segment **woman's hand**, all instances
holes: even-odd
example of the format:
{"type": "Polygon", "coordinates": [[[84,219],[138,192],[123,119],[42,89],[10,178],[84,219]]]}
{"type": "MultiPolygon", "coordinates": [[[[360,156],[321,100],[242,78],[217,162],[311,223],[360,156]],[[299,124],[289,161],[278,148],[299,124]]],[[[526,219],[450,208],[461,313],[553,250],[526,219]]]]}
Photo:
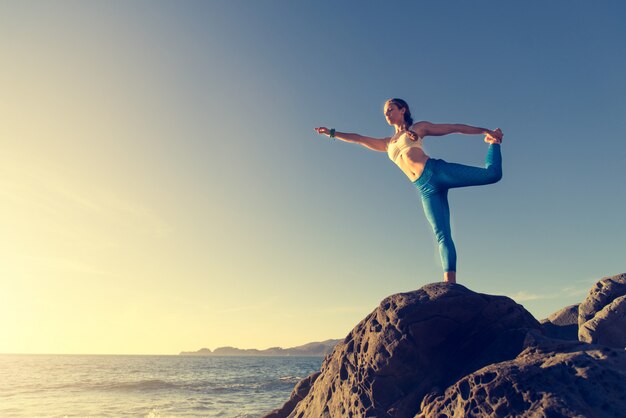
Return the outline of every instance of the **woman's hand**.
{"type": "Polygon", "coordinates": [[[503,136],[503,132],[500,128],[496,128],[495,130],[486,132],[485,141],[486,142],[491,144],[494,143],[498,144],[502,143],[503,136]]]}
{"type": "Polygon", "coordinates": [[[314,128],[317,133],[325,135],[330,136],[330,129],[329,129],[325,127],[317,127],[319,128],[314,128]]]}
{"type": "Polygon", "coordinates": [[[496,128],[494,131],[490,131],[489,130],[488,135],[500,141],[502,140],[503,136],[502,130],[500,128],[496,128]]]}

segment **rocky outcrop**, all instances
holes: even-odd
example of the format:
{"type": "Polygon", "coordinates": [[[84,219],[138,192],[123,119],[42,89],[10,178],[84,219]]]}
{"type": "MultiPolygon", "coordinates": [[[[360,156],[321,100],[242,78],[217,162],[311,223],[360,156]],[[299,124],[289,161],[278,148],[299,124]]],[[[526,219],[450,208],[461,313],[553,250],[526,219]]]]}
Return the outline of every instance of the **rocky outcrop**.
{"type": "Polygon", "coordinates": [[[530,329],[539,329],[539,323],[522,307],[507,297],[486,295],[473,292],[462,286],[436,282],[413,292],[394,295],[383,300],[379,307],[358,324],[324,361],[320,374],[306,397],[297,405],[289,416],[298,418],[311,417],[343,416],[408,417],[417,414],[422,397],[436,387],[445,388],[461,377],[493,362],[513,359],[522,349],[526,332],[530,329]]]}
{"type": "Polygon", "coordinates": [[[626,347],[626,295],[617,298],[603,308],[590,320],[584,323],[579,330],[579,337],[580,341],[599,344],[614,347],[622,348],[626,347]]]}
{"type": "Polygon", "coordinates": [[[579,304],[575,304],[566,307],[554,313],[547,318],[541,321],[541,326],[545,335],[553,338],[576,341],[578,340],[578,310],[579,304]]]}
{"type": "Polygon", "coordinates": [[[546,339],[530,332],[526,349],[513,360],[490,365],[464,377],[445,390],[445,394],[428,396],[422,401],[420,417],[483,417],[487,416],[506,417],[623,417],[626,410],[626,352],[620,350],[577,342],[569,342],[546,339]]]}
{"type": "Polygon", "coordinates": [[[352,330],[324,360],[319,375],[303,383],[281,410],[271,417],[309,418],[350,417],[446,417],[518,416],[523,417],[622,417],[626,407],[626,352],[623,348],[626,308],[626,274],[603,279],[593,288],[583,303],[562,309],[539,324],[522,306],[508,298],[475,293],[462,286],[443,283],[430,284],[417,291],[390,296],[352,330]],[[582,341],[567,341],[578,324],[582,341]]]}
{"type": "Polygon", "coordinates": [[[590,291],[587,297],[579,306],[578,323],[579,327],[578,336],[580,341],[595,343],[622,348],[626,347],[626,273],[601,279],[590,291]]]}
{"type": "Polygon", "coordinates": [[[626,295],[626,273],[614,276],[602,278],[592,287],[584,301],[580,304],[579,309],[578,325],[581,326],[586,322],[590,320],[604,307],[620,296],[626,295]]]}

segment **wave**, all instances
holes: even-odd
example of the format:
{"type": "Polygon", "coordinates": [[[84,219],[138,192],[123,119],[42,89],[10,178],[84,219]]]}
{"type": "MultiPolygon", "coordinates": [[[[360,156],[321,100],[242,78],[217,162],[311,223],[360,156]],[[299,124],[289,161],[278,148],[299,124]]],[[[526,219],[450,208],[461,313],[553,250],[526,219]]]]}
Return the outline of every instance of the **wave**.
{"type": "Polygon", "coordinates": [[[303,377],[293,376],[282,376],[284,377],[279,377],[279,380],[282,381],[292,383],[296,383],[303,379],[301,378],[303,377]]]}
{"type": "Polygon", "coordinates": [[[148,379],[133,381],[84,382],[76,382],[37,387],[38,386],[23,387],[4,392],[0,398],[30,394],[61,391],[66,393],[90,391],[113,392],[121,391],[132,392],[181,391],[209,394],[232,394],[258,390],[283,390],[292,388],[301,379],[296,376],[284,376],[268,380],[262,380],[227,383],[223,382],[219,383],[213,380],[185,381],[174,382],[158,379],[148,379]]]}
{"type": "Polygon", "coordinates": [[[105,391],[116,391],[120,390],[124,391],[128,390],[135,391],[150,391],[176,389],[180,387],[177,384],[157,379],[152,379],[148,380],[109,383],[104,384],[92,385],[91,389],[97,389],[105,391]]]}
{"type": "Polygon", "coordinates": [[[27,387],[16,388],[12,391],[4,392],[2,395],[8,397],[29,394],[43,393],[53,391],[91,391],[93,390],[106,392],[111,391],[149,391],[168,390],[180,388],[180,385],[162,380],[156,379],[151,379],[147,380],[114,382],[76,382],[59,384],[46,386],[40,385],[34,385],[27,387]]]}

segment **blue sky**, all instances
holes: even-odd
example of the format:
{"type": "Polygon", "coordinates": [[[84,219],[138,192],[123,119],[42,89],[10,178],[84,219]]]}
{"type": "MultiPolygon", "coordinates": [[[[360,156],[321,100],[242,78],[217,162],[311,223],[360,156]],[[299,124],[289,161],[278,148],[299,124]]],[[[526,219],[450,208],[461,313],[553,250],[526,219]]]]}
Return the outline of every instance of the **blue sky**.
{"type": "MultiPolygon", "coordinates": [[[[596,279],[624,271],[625,194],[626,56],[624,52],[626,7],[620,2],[426,2],[324,1],[143,2],[0,2],[0,144],[2,169],[1,250],[4,334],[0,352],[165,353],[224,345],[247,347],[290,346],[328,338],[341,338],[384,297],[440,280],[441,269],[434,241],[414,187],[384,154],[316,135],[316,125],[383,138],[392,132],[381,112],[386,98],[401,97],[410,104],[415,119],[504,129],[504,179],[496,185],[455,190],[450,195],[454,235],[459,255],[459,282],[475,291],[512,296],[540,319],[561,307],[580,301],[596,279]]],[[[432,157],[480,166],[487,149],[480,136],[451,136],[425,139],[425,148],[432,157]]]]}

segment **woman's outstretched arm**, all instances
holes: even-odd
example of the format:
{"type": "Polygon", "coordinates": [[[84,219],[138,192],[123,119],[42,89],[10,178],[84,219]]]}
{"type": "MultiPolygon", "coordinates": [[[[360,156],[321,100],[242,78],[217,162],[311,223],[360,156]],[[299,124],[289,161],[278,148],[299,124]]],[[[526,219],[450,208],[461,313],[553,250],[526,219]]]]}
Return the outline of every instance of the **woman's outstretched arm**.
{"type": "MultiPolygon", "coordinates": [[[[353,133],[346,133],[334,131],[334,138],[341,140],[345,142],[356,143],[365,147],[376,151],[385,152],[387,151],[387,145],[390,139],[391,138],[376,138],[368,137],[353,133]]],[[[315,131],[320,134],[330,136],[332,130],[325,127],[315,128],[315,131]]]]}
{"type": "Polygon", "coordinates": [[[485,134],[500,140],[502,139],[502,134],[500,130],[495,131],[484,128],[461,124],[435,124],[423,121],[424,122],[419,122],[413,125],[412,129],[421,137],[428,136],[440,136],[454,133],[469,134],[476,134],[478,135],[485,134]]]}

